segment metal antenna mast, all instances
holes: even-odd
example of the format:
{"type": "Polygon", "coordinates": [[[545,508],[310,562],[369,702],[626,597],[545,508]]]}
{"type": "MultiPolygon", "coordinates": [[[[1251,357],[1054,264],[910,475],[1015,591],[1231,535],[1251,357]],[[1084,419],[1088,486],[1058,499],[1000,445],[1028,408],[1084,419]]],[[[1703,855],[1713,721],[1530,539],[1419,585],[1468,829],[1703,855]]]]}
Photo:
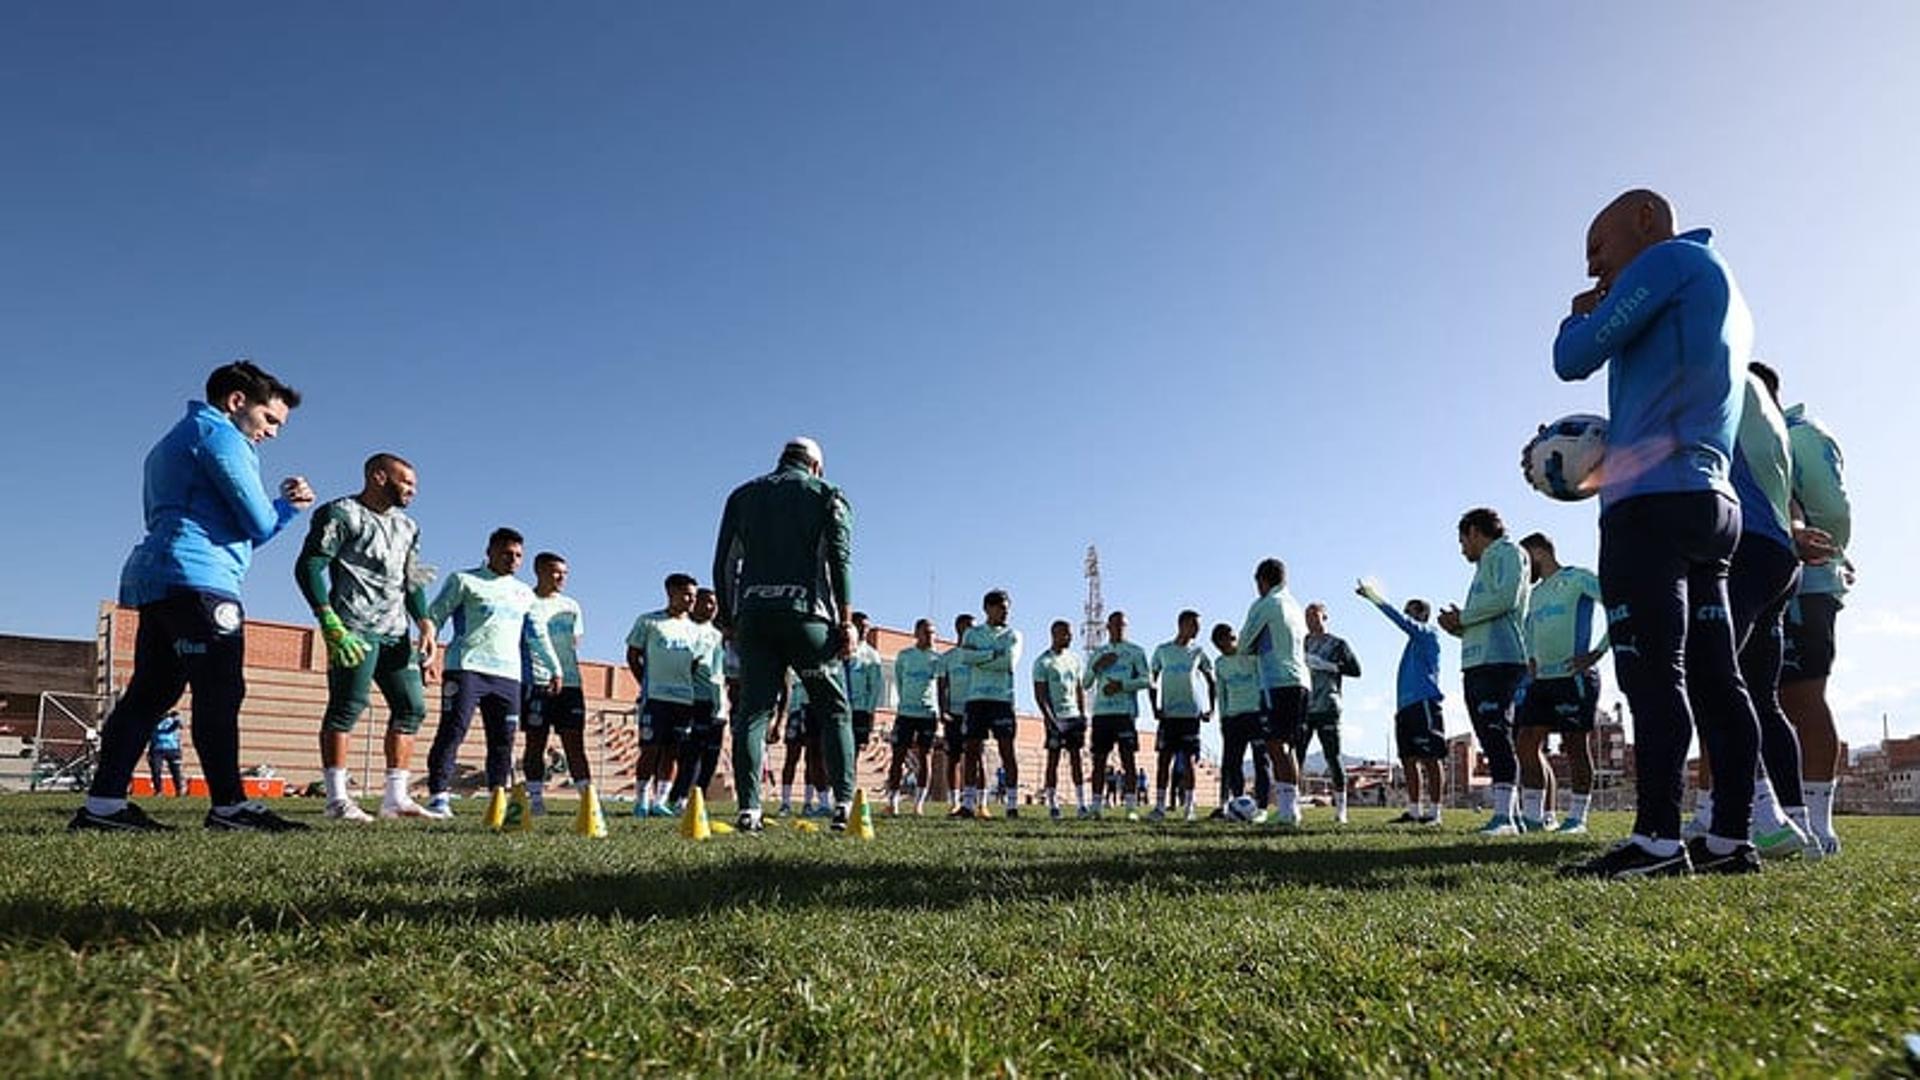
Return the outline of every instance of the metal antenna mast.
{"type": "Polygon", "coordinates": [[[1105,618],[1106,614],[1102,595],[1099,557],[1095,546],[1089,545],[1084,559],[1083,570],[1087,583],[1087,593],[1082,630],[1083,647],[1089,651],[1104,645],[1107,641],[1105,618]]]}

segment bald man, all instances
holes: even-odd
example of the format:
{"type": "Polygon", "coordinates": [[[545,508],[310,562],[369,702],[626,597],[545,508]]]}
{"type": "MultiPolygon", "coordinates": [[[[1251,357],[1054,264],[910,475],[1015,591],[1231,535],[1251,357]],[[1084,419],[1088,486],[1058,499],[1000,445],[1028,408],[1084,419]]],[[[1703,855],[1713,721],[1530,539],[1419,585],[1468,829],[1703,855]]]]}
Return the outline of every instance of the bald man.
{"type": "Polygon", "coordinates": [[[1630,842],[1565,870],[1570,875],[1623,878],[1757,871],[1759,858],[1748,840],[1759,737],[1757,716],[1738,668],[1727,586],[1730,560],[1741,535],[1739,502],[1730,475],[1753,333],[1752,318],[1730,271],[1703,229],[1675,235],[1671,206],[1655,192],[1634,189],[1616,198],[1591,222],[1585,251],[1593,287],[1575,296],[1553,346],[1555,373],[1565,381],[1582,380],[1609,366],[1609,437],[1602,485],[1600,574],[1618,676],[1635,715],[1638,811],[1630,842]],[[1710,834],[1682,842],[1680,814],[1685,762],[1695,725],[1727,788],[1717,792],[1710,834]]]}

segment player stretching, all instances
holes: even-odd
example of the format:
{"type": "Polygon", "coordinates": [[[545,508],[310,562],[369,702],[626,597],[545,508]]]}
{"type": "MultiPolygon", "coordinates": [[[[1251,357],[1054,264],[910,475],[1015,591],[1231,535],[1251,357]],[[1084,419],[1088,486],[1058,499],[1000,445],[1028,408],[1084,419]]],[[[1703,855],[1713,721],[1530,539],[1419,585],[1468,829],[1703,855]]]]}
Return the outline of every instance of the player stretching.
{"type": "Polygon", "coordinates": [[[1617,198],[1595,218],[1586,235],[1587,270],[1597,284],[1575,296],[1553,344],[1554,370],[1563,380],[1583,379],[1610,364],[1608,449],[1601,499],[1599,574],[1608,607],[1615,668],[1634,714],[1637,781],[1636,819],[1629,842],[1566,870],[1571,874],[1618,878],[1749,871],[1758,865],[1748,840],[1753,777],[1757,766],[1758,722],[1737,665],[1727,586],[1728,565],[1739,539],[1739,506],[1728,475],[1752,335],[1752,319],[1732,275],[1702,230],[1675,236],[1671,206],[1653,191],[1635,190],[1617,198]],[[1680,817],[1687,750],[1696,729],[1722,780],[1711,835],[1683,844],[1680,817]]]}
{"type": "Polygon", "coordinates": [[[205,385],[206,401],[188,403],[186,415],[156,444],[145,460],[143,495],[146,535],[123,564],[118,601],[139,610],[133,676],[101,730],[100,762],[84,804],[69,822],[69,830],[167,831],[127,799],[132,776],[157,724],[191,685],[194,701],[191,735],[214,805],[203,824],[209,829],[277,832],[308,829],[246,799],[240,775],[238,717],[243,698],[244,616],[238,594],[256,547],[272,539],[315,499],[305,479],[291,476],[280,484],[280,498],[270,500],[261,486],[256,446],[277,434],[301,395],[248,361],[216,368],[205,385]]]}
{"type": "Polygon", "coordinates": [[[636,770],[637,801],[634,816],[671,817],[674,812],[667,806],[680,743],[691,738],[696,717],[697,684],[713,680],[707,667],[708,630],[691,619],[697,588],[696,580],[684,573],[669,574],[664,583],[666,607],[637,617],[627,638],[627,664],[640,686],[639,714],[640,755],[636,770]]]}
{"type": "Polygon", "coordinates": [[[1078,654],[1072,651],[1072,627],[1066,620],[1055,620],[1050,626],[1050,648],[1036,657],[1032,669],[1033,693],[1045,723],[1046,746],[1045,797],[1051,819],[1062,818],[1057,789],[1058,767],[1063,752],[1069,756],[1071,781],[1075,784],[1077,816],[1084,818],[1092,813],[1084,771],[1083,751],[1086,735],[1086,695],[1082,680],[1085,668],[1078,654]]]}
{"type": "MultiPolygon", "coordinates": [[[[965,755],[965,704],[968,698],[971,669],[960,662],[957,656],[960,646],[956,644],[941,654],[939,693],[942,715],[944,719],[943,746],[950,817],[963,816],[964,810],[961,800],[961,765],[965,755]]],[[[960,614],[954,619],[954,635],[956,643],[962,641],[974,625],[974,617],[970,614],[960,614]]]]}
{"type": "Polygon", "coordinates": [[[1835,660],[1837,617],[1854,576],[1844,551],[1850,543],[1851,513],[1841,450],[1832,433],[1820,422],[1807,417],[1804,404],[1797,404],[1785,412],[1792,452],[1793,498],[1803,513],[1805,525],[1822,533],[1831,551],[1807,563],[1785,622],[1785,659],[1780,681],[1780,701],[1801,742],[1804,777],[1803,786],[1811,835],[1828,854],[1838,854],[1841,845],[1833,827],[1832,816],[1841,750],[1825,688],[1835,660]]]}
{"type": "Polygon", "coordinates": [[[975,781],[962,807],[985,807],[983,750],[985,738],[991,736],[997,744],[1003,775],[1004,804],[1008,818],[1018,817],[1019,770],[1014,750],[1016,727],[1014,704],[1014,673],[1018,667],[1024,640],[1020,632],[1007,624],[1011,599],[1006,591],[994,588],[982,597],[986,623],[968,630],[956,652],[961,663],[970,669],[966,707],[966,760],[968,773],[975,781]]]}
{"type": "Polygon", "coordinates": [[[1362,676],[1358,660],[1345,640],[1327,631],[1329,615],[1326,604],[1315,600],[1304,609],[1308,631],[1304,646],[1311,685],[1300,753],[1303,759],[1312,737],[1318,734],[1333,794],[1337,823],[1348,823],[1347,777],[1343,761],[1340,726],[1344,678],[1362,676]]]}
{"type": "Polygon", "coordinates": [[[854,612],[853,623],[857,639],[851,655],[844,661],[852,720],[854,747],[856,755],[867,747],[872,738],[875,711],[886,704],[884,662],[873,641],[878,636],[865,612],[854,612]]]}
{"type": "Polygon", "coordinates": [[[1105,805],[1108,754],[1117,749],[1120,763],[1119,785],[1124,792],[1124,804],[1127,820],[1138,820],[1135,755],[1138,747],[1138,693],[1151,685],[1150,662],[1143,649],[1125,639],[1127,620],[1124,612],[1114,611],[1107,618],[1108,641],[1091,653],[1082,678],[1082,686],[1095,688],[1091,739],[1094,774],[1094,817],[1100,817],[1100,807],[1105,805]]]}
{"type": "Polygon", "coordinates": [[[680,743],[675,775],[668,799],[670,812],[678,814],[694,788],[704,790],[713,780],[724,741],[728,668],[727,645],[722,632],[711,623],[717,610],[717,596],[711,588],[699,588],[689,617],[701,629],[703,640],[701,662],[707,678],[694,681],[695,713],[691,734],[680,743]]]}
{"type": "Polygon", "coordinates": [[[1524,632],[1530,584],[1526,556],[1509,537],[1497,511],[1476,507],[1462,516],[1457,529],[1461,555],[1476,566],[1465,607],[1450,606],[1437,617],[1441,629],[1461,639],[1463,693],[1477,740],[1488,758],[1492,777],[1492,814],[1479,832],[1486,836],[1509,836],[1519,834],[1516,794],[1519,764],[1513,741],[1513,722],[1517,695],[1527,672],[1524,632]]]}
{"type": "Polygon", "coordinates": [[[1397,668],[1395,737],[1408,787],[1408,808],[1395,823],[1439,824],[1442,819],[1443,790],[1440,763],[1446,758],[1447,748],[1442,708],[1443,694],[1439,686],[1440,646],[1436,630],[1429,623],[1430,607],[1424,600],[1408,599],[1404,611],[1396,610],[1370,585],[1363,580],[1355,591],[1375,606],[1408,637],[1397,668]]]}
{"type": "Polygon", "coordinates": [[[1169,801],[1169,786],[1178,781],[1181,804],[1189,821],[1196,819],[1194,773],[1200,754],[1200,725],[1203,718],[1211,715],[1217,690],[1213,664],[1197,641],[1201,620],[1197,611],[1183,610],[1176,619],[1176,638],[1158,646],[1150,658],[1149,698],[1158,726],[1156,738],[1156,794],[1152,820],[1163,820],[1169,801]],[[1196,675],[1205,681],[1208,691],[1204,707],[1197,699],[1193,688],[1196,675]]]}
{"type": "Polygon", "coordinates": [[[1211,641],[1221,654],[1215,665],[1217,680],[1216,706],[1220,717],[1222,740],[1222,804],[1246,792],[1245,768],[1249,750],[1256,750],[1264,740],[1264,696],[1258,657],[1239,652],[1237,638],[1230,624],[1218,623],[1211,629],[1211,641]]]}
{"type": "Polygon", "coordinates": [[[577,601],[563,592],[570,574],[566,558],[550,551],[535,555],[535,602],[529,616],[545,625],[559,664],[560,689],[555,693],[548,690],[555,672],[545,667],[536,650],[528,650],[527,667],[533,677],[524,689],[523,716],[526,737],[523,758],[523,769],[532,814],[545,814],[544,793],[549,732],[559,734],[573,788],[585,799],[593,779],[585,744],[585,703],[577,649],[584,632],[583,613],[577,601]]]}
{"type": "Polygon", "coordinates": [[[427,618],[426,585],[432,574],[419,565],[419,526],[404,511],[417,493],[417,473],[409,463],[392,454],[378,453],[363,463],[363,489],[356,495],[333,500],[316,510],[296,566],[296,583],[319,622],[328,649],[328,699],[319,739],[329,818],[362,823],[374,820],[347,795],[350,735],[368,704],[371,690],[377,684],[390,713],[383,744],[387,777],[379,813],[384,818],[426,816],[410,794],[410,766],[416,735],[427,713],[420,664],[430,662],[435,648],[434,624],[427,618]],[[410,637],[410,624],[418,628],[420,641],[418,656],[410,637]]]}
{"type": "Polygon", "coordinates": [[[1604,629],[1597,643],[1592,638],[1596,618],[1605,616],[1599,579],[1588,570],[1559,564],[1552,539],[1537,531],[1519,541],[1530,563],[1531,589],[1528,616],[1524,625],[1530,680],[1521,711],[1517,750],[1522,779],[1521,829],[1528,832],[1548,830],[1555,803],[1555,780],[1545,751],[1548,734],[1558,732],[1570,763],[1572,788],[1567,818],[1556,831],[1574,834],[1585,833],[1593,783],[1592,736],[1598,719],[1600,682],[1596,665],[1609,647],[1604,629]]]}
{"type": "Polygon", "coordinates": [[[1250,607],[1238,639],[1240,647],[1259,660],[1266,710],[1264,735],[1275,778],[1273,823],[1286,827],[1298,827],[1301,819],[1298,799],[1299,759],[1308,695],[1304,640],[1307,631],[1303,610],[1287,590],[1285,565],[1278,559],[1269,557],[1257,564],[1254,575],[1258,596],[1250,607]]]}
{"type": "Polygon", "coordinates": [[[511,528],[498,528],[489,537],[484,566],[454,573],[446,581],[428,609],[428,620],[437,627],[452,619],[455,634],[446,647],[440,720],[429,754],[429,817],[452,818],[450,793],[457,766],[457,755],[477,708],[482,718],[486,748],[485,777],[490,792],[501,792],[511,784],[514,735],[521,701],[522,639],[550,673],[546,691],[558,693],[560,665],[544,623],[530,617],[537,597],[531,588],[513,576],[524,560],[523,536],[511,528]]]}
{"type": "Polygon", "coordinates": [[[914,624],[914,644],[894,657],[894,681],[898,697],[895,721],[891,737],[892,755],[887,778],[887,798],[889,813],[898,814],[904,770],[910,755],[913,763],[915,780],[915,814],[923,814],[930,787],[929,761],[938,725],[940,656],[932,651],[933,624],[923,617],[914,624]]]}

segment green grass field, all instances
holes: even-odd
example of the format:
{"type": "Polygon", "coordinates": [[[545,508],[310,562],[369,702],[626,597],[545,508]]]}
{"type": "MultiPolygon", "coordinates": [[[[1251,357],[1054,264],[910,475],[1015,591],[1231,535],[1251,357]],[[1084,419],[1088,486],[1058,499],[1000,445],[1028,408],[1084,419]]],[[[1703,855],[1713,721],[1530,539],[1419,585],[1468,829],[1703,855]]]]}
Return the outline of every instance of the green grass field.
{"type": "MultiPolygon", "coordinates": [[[[0,798],[0,1065],[9,1076],[69,1074],[393,1075],[566,1073],[756,1075],[1623,1073],[1756,1074],[1892,1073],[1904,1069],[1900,1037],[1920,1026],[1920,819],[1843,819],[1841,860],[1771,868],[1763,875],[1618,885],[1556,880],[1551,867],[1624,831],[1624,817],[1603,818],[1596,838],[1478,841],[1462,813],[1442,832],[1405,832],[1370,810],[1344,830],[1323,823],[1291,836],[1226,824],[882,821],[873,844],[772,826],[766,835],[683,842],[668,823],[615,819],[610,841],[574,838],[565,815],[544,819],[539,836],[494,836],[479,828],[477,802],[444,827],[330,827],[302,836],[70,836],[62,831],[74,797],[0,798]]],[[[205,805],[148,803],[164,821],[195,826],[205,805]]]]}

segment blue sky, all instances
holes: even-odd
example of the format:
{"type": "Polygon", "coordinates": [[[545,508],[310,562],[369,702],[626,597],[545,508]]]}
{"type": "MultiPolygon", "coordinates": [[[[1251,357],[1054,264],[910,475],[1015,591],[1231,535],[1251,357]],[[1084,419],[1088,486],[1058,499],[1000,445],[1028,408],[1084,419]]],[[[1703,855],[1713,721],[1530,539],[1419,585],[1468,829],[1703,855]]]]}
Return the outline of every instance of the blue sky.
{"type": "MultiPolygon", "coordinates": [[[[1459,599],[1470,575],[1452,540],[1459,511],[1482,502],[1557,537],[1570,561],[1592,564],[1596,507],[1550,505],[1520,481],[1516,452],[1536,423],[1572,411],[1604,411],[1604,384],[1558,384],[1548,346],[1570,295],[1584,288],[1583,231],[1594,210],[1622,188],[1646,183],[1672,195],[1685,225],[1712,225],[1755,311],[1759,349],[1843,439],[1855,498],[1860,585],[1845,614],[1834,694],[1849,739],[1920,728],[1920,587],[1901,557],[1920,525],[1903,488],[1920,171],[1911,131],[1920,9],[1910,5],[1616,4],[1601,17],[1555,5],[1246,4],[148,5],[74,3],[13,9],[1,32],[0,365],[6,388],[0,630],[85,637],[139,528],[139,460],[217,362],[250,354],[309,395],[264,465],[344,495],[368,451],[392,448],[420,465],[427,558],[445,568],[477,563],[486,531],[507,522],[571,558],[593,655],[608,658],[670,569],[706,574],[721,499],[795,432],[815,434],[859,511],[857,601],[888,625],[951,615],[1004,585],[1035,648],[1053,617],[1080,618],[1084,547],[1100,545],[1109,607],[1126,608],[1146,645],[1168,637],[1179,607],[1237,622],[1259,556],[1284,557],[1301,598],[1326,597],[1368,670],[1350,689],[1350,747],[1384,754],[1399,635],[1349,595],[1356,574],[1376,574],[1393,595],[1459,599]]],[[[247,596],[256,617],[305,618],[290,578],[296,535],[261,551],[247,596]]]]}

